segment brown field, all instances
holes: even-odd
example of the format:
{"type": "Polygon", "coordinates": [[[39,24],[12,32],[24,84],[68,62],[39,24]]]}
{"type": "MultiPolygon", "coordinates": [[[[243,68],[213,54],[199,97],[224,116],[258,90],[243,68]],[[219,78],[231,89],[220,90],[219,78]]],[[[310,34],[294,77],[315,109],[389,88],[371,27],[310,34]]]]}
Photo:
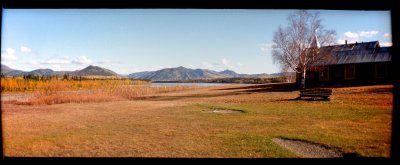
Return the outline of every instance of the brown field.
{"type": "Polygon", "coordinates": [[[17,156],[108,157],[292,157],[299,157],[271,140],[278,137],[303,140],[339,149],[347,154],[370,157],[390,157],[392,101],[392,85],[385,85],[358,87],[334,88],[330,101],[295,100],[299,93],[286,88],[287,84],[267,84],[265,85],[229,85],[225,86],[183,89],[160,92],[150,92],[144,97],[139,97],[109,100],[111,95],[98,96],[108,98],[104,100],[83,102],[67,101],[72,103],[55,102],[51,105],[41,104],[21,105],[14,101],[2,101],[2,119],[4,152],[5,156],[17,156]],[[245,113],[214,113],[215,110],[239,110],[245,113]]]}
{"type": "Polygon", "coordinates": [[[18,105],[46,105],[68,103],[76,103],[99,102],[129,100],[148,97],[153,95],[186,90],[198,88],[195,86],[181,86],[159,87],[152,87],[148,81],[138,80],[109,79],[93,80],[76,80],[54,79],[56,78],[42,80],[28,79],[23,79],[21,76],[16,78],[1,78],[2,101],[5,103],[10,103],[18,105]]]}

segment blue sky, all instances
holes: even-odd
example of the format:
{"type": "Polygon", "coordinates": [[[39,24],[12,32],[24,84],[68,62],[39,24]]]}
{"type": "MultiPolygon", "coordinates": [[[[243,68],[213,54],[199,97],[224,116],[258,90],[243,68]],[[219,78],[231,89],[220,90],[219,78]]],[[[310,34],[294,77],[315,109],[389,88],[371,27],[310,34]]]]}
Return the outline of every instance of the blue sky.
{"type": "MultiPolygon", "coordinates": [[[[4,9],[2,17],[1,53],[2,59],[1,63],[13,68],[28,71],[40,68],[49,68],[55,70],[74,70],[81,69],[89,65],[95,65],[107,68],[122,74],[127,74],[142,71],[151,71],[163,68],[183,66],[190,68],[198,68],[211,69],[219,71],[230,69],[240,73],[273,73],[281,71],[273,62],[271,55],[272,38],[279,25],[286,26],[286,17],[295,10],[274,10],[190,9],[45,9],[4,9]]],[[[343,43],[345,39],[350,43],[357,41],[363,42],[378,40],[382,45],[391,46],[391,28],[389,11],[346,11],[320,10],[321,17],[326,28],[337,30],[337,43],[343,43]]]]}

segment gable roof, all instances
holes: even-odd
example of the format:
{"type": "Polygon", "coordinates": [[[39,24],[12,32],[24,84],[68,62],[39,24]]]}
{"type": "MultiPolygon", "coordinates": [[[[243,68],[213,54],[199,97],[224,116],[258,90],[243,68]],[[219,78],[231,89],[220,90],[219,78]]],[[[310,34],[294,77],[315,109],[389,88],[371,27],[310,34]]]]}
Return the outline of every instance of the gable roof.
{"type": "Polygon", "coordinates": [[[319,53],[323,56],[328,57],[316,65],[328,65],[351,64],[359,63],[382,62],[387,62],[391,61],[391,47],[380,47],[379,42],[377,41],[371,41],[373,42],[357,43],[339,45],[327,46],[321,47],[319,53]]]}

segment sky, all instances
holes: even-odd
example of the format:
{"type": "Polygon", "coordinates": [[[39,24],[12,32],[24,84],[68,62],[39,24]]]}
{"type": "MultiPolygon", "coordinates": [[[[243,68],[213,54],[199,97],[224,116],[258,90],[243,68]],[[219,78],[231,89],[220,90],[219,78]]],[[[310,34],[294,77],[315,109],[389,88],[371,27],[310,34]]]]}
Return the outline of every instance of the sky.
{"type": "MultiPolygon", "coordinates": [[[[280,72],[279,66],[273,63],[271,52],[273,33],[281,26],[286,27],[288,15],[296,10],[266,10],[222,9],[3,9],[1,39],[1,63],[15,69],[27,71],[49,68],[57,71],[82,69],[90,65],[94,65],[110,69],[120,74],[128,74],[143,71],[152,71],[161,69],[181,66],[194,69],[200,68],[221,71],[227,69],[240,73],[250,74],[263,73],[275,73],[280,72]]],[[[326,29],[336,29],[337,44],[343,44],[346,39],[350,43],[357,42],[379,41],[382,46],[390,46],[392,42],[391,37],[390,11],[349,11],[327,10],[309,10],[313,12],[319,11],[326,29]]]]}

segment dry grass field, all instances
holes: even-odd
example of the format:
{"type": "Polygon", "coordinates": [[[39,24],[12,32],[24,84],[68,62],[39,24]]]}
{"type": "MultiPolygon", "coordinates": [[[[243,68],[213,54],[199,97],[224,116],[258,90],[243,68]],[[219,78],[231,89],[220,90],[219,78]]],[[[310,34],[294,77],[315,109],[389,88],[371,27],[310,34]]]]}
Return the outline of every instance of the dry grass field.
{"type": "Polygon", "coordinates": [[[392,85],[334,88],[330,101],[295,100],[299,93],[286,88],[287,84],[267,84],[265,85],[233,85],[187,89],[158,93],[132,99],[121,99],[79,103],[41,104],[23,105],[2,101],[2,119],[4,152],[5,156],[26,156],[45,157],[50,156],[73,157],[248,157],[297,157],[299,156],[273,142],[272,138],[279,138],[298,139],[340,149],[346,154],[370,157],[389,157],[390,152],[392,113],[392,85]],[[218,110],[236,110],[240,113],[216,113],[218,110]]]}
{"type": "Polygon", "coordinates": [[[129,100],[148,97],[153,95],[186,90],[198,88],[195,86],[188,86],[152,87],[148,81],[139,80],[117,79],[72,80],[58,79],[53,78],[51,79],[38,80],[32,79],[23,79],[21,76],[16,78],[1,78],[1,89],[4,103],[10,103],[20,105],[46,105],[68,103],[77,103],[100,102],[124,100],[129,100]],[[14,98],[25,98],[23,99],[10,99],[10,96],[14,96],[14,98]]]}

